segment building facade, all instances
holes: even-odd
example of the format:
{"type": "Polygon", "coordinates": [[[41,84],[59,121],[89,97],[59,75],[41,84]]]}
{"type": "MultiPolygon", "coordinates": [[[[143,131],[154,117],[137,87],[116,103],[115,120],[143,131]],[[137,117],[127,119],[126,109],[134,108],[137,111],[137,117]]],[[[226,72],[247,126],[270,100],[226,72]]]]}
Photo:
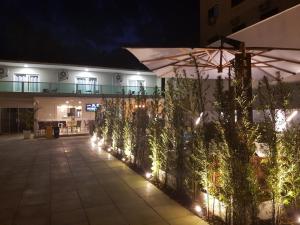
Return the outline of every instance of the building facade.
{"type": "Polygon", "coordinates": [[[201,46],[205,46],[214,42],[218,40],[220,36],[226,36],[236,32],[283,11],[300,3],[300,0],[204,0],[200,2],[200,33],[201,35],[200,40],[201,46]]]}
{"type": "Polygon", "coordinates": [[[95,119],[95,107],[101,107],[104,103],[104,99],[122,95],[133,96],[139,94],[141,89],[147,95],[151,95],[156,87],[161,87],[161,79],[151,72],[116,69],[106,68],[48,64],[16,62],[7,62],[1,61],[0,66],[0,133],[15,133],[22,132],[25,126],[22,120],[22,115],[28,110],[33,112],[36,126],[35,130],[39,131],[44,130],[47,125],[59,126],[62,132],[68,134],[82,132],[88,132],[89,126],[95,119]]]}

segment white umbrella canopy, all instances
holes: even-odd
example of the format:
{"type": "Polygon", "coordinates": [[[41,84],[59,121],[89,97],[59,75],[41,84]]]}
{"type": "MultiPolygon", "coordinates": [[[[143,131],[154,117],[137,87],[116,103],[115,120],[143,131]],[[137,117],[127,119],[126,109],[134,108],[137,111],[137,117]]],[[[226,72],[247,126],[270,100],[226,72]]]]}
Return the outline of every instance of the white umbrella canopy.
{"type": "MultiPolygon", "coordinates": [[[[300,15],[300,3],[294,7],[242,30],[228,37],[245,43],[246,48],[246,52],[251,54],[252,58],[251,62],[252,66],[252,78],[259,81],[264,75],[272,80],[279,75],[287,81],[300,81],[300,31],[299,27],[300,15]]],[[[234,54],[238,51],[227,45],[221,48],[221,42],[219,41],[214,43],[206,48],[127,48],[136,58],[152,71],[161,77],[170,77],[174,76],[174,69],[184,70],[190,75],[195,74],[195,65],[192,57],[196,57],[199,70],[203,75],[209,75],[209,79],[214,79],[219,76],[228,77],[228,69],[230,65],[230,60],[234,58],[234,54]],[[222,67],[222,72],[219,71],[222,67]]]]}
{"type": "MultiPolygon", "coordinates": [[[[187,75],[191,76],[195,75],[196,68],[194,64],[196,59],[198,69],[201,74],[205,76],[208,75],[210,79],[215,79],[219,76],[226,78],[228,75],[228,69],[232,66],[230,61],[235,58],[235,54],[239,52],[233,48],[227,46],[220,48],[216,47],[198,48],[126,48],[148,68],[160,77],[171,77],[176,76],[174,72],[176,69],[179,73],[185,70],[187,75]]],[[[246,47],[246,52],[251,54],[252,78],[255,80],[260,80],[264,75],[271,79],[275,79],[280,74],[282,78],[287,78],[291,76],[297,76],[300,72],[300,49],[263,47],[246,47]]]]}

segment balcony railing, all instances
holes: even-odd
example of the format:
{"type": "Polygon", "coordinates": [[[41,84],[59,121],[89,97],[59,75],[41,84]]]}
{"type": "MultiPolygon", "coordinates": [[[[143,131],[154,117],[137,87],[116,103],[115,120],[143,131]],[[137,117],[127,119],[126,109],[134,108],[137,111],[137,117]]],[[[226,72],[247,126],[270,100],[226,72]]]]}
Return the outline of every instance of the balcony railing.
{"type": "MultiPolygon", "coordinates": [[[[64,83],[60,83],[38,82],[27,82],[5,81],[0,81],[0,92],[13,93],[31,93],[54,94],[65,94],[88,95],[119,95],[123,93],[123,89],[126,95],[130,94],[137,95],[142,92],[140,87],[134,86],[125,86],[103,85],[84,84],[64,83]]],[[[143,87],[146,95],[151,95],[154,93],[155,87],[143,87]]]]}

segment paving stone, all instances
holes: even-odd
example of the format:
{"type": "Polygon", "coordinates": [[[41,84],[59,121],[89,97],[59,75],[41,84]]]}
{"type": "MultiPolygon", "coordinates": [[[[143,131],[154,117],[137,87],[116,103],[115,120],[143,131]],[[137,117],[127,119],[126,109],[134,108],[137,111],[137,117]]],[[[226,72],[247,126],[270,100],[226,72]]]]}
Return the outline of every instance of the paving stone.
{"type": "Polygon", "coordinates": [[[87,137],[63,138],[49,140],[45,139],[26,140],[10,138],[6,140],[0,137],[0,225],[167,225],[206,225],[208,224],[175,202],[153,185],[111,155],[105,152],[96,152],[91,149],[90,143],[87,137]]]}

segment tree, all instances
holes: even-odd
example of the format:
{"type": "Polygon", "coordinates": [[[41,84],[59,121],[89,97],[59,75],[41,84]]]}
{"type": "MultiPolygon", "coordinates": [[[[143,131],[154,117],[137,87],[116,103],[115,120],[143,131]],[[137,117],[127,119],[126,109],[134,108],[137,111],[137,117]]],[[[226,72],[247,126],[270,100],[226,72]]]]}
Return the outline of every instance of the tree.
{"type": "MultiPolygon", "coordinates": [[[[222,196],[232,203],[232,221],[234,225],[245,224],[254,224],[256,220],[257,211],[257,198],[256,200],[257,186],[256,178],[254,175],[254,169],[251,163],[251,159],[253,158],[255,151],[254,143],[257,137],[257,128],[251,121],[251,117],[249,114],[249,109],[252,105],[252,101],[249,101],[247,94],[247,87],[241,84],[241,80],[236,77],[232,79],[230,74],[228,82],[228,91],[224,91],[222,78],[218,78],[215,98],[216,96],[216,109],[218,113],[219,127],[222,139],[222,144],[228,152],[226,158],[228,164],[221,165],[224,169],[223,176],[224,174],[222,185],[225,185],[222,187],[223,191],[227,185],[231,183],[229,190],[232,190],[230,197],[226,194],[222,196]],[[224,179],[229,179],[228,181],[224,179]],[[228,199],[229,197],[232,201],[228,199]]],[[[221,163],[227,163],[223,159],[221,163]]]]}
{"type": "Polygon", "coordinates": [[[161,97],[160,98],[160,93],[157,87],[155,87],[152,100],[151,99],[149,110],[149,121],[147,131],[147,135],[150,153],[152,175],[155,181],[158,182],[159,180],[159,173],[162,169],[165,158],[164,150],[162,144],[162,135],[161,137],[163,126],[164,126],[164,122],[162,118],[162,112],[161,110],[162,106],[160,101],[161,97]]]}

